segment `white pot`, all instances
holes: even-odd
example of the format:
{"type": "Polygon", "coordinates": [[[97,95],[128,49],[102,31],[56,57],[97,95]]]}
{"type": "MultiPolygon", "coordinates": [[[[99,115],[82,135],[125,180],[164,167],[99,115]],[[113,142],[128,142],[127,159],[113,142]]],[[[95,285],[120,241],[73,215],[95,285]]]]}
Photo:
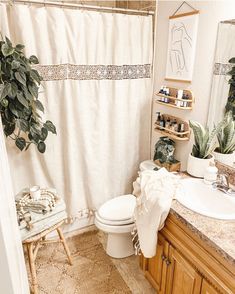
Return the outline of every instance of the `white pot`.
{"type": "Polygon", "coordinates": [[[195,177],[202,178],[204,177],[204,174],[206,170],[210,163],[214,161],[214,157],[212,155],[212,157],[208,159],[204,159],[198,158],[195,157],[190,154],[189,154],[187,166],[187,172],[191,175],[195,177]]]}
{"type": "Polygon", "coordinates": [[[235,152],[234,152],[230,154],[224,154],[214,151],[213,153],[214,157],[217,161],[222,163],[226,165],[233,166],[233,164],[235,161],[235,152]]]}

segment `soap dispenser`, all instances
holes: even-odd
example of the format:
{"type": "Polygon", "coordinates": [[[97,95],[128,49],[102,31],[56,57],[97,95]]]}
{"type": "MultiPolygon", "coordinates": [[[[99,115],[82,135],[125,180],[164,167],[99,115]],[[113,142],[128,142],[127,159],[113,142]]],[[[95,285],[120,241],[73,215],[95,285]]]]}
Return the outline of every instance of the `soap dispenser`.
{"type": "Polygon", "coordinates": [[[217,167],[216,167],[214,162],[210,162],[209,166],[206,169],[204,175],[204,183],[209,184],[211,184],[216,181],[217,177],[218,170],[217,167]]]}

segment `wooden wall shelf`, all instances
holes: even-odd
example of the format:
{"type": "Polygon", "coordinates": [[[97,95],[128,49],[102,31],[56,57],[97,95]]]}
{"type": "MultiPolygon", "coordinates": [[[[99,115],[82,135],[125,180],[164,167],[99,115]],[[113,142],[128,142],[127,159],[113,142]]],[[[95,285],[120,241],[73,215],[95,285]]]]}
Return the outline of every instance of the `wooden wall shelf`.
{"type": "Polygon", "coordinates": [[[186,99],[177,98],[178,89],[176,88],[167,87],[169,88],[169,95],[167,95],[160,93],[155,93],[156,96],[160,98],[156,100],[156,103],[166,106],[184,110],[191,110],[193,109],[194,97],[191,91],[189,90],[183,90],[183,94],[186,95],[188,95],[189,99],[186,100],[186,99]],[[182,106],[176,105],[177,101],[183,102],[187,102],[188,106],[182,106]],[[168,103],[163,101],[162,102],[162,98],[168,98],[169,100],[169,102],[168,103]]]}
{"type": "Polygon", "coordinates": [[[171,121],[176,120],[177,124],[182,123],[184,124],[184,127],[185,131],[183,132],[178,132],[165,127],[158,125],[155,121],[155,131],[174,140],[181,141],[188,141],[190,138],[190,132],[189,123],[186,121],[174,116],[166,114],[162,114],[163,118],[164,116],[165,121],[166,121],[168,117],[171,121]]]}

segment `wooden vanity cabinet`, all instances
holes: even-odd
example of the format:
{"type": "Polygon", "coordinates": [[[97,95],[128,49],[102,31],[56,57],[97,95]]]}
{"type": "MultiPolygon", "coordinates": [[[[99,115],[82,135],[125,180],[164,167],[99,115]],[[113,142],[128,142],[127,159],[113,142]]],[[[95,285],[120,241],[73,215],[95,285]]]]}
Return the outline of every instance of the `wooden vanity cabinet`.
{"type": "Polygon", "coordinates": [[[169,256],[169,260],[170,264],[168,266],[167,276],[166,293],[170,293],[179,294],[179,293],[196,294],[200,293],[201,284],[202,282],[202,278],[195,268],[174,248],[170,245],[169,256]]]}
{"type": "Polygon", "coordinates": [[[206,280],[203,280],[201,292],[201,294],[219,294],[219,292],[214,288],[213,287],[213,286],[209,284],[206,280]]]}
{"type": "Polygon", "coordinates": [[[145,273],[146,277],[155,289],[157,294],[235,294],[235,269],[223,259],[217,252],[213,252],[208,246],[194,234],[173,215],[169,215],[164,228],[158,234],[158,242],[156,254],[153,258],[148,259],[140,256],[140,264],[145,273]]]}
{"type": "Polygon", "coordinates": [[[143,262],[142,262],[146,277],[157,291],[157,293],[161,294],[165,293],[166,281],[167,266],[166,261],[168,254],[169,248],[169,244],[166,239],[161,235],[163,234],[159,234],[158,237],[158,242],[156,254],[153,258],[147,259],[142,257],[143,262]]]}

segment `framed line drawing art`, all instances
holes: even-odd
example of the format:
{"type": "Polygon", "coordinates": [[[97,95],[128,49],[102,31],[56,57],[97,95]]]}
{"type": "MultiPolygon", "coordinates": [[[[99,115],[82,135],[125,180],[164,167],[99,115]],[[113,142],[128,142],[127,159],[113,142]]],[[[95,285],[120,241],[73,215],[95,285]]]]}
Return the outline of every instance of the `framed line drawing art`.
{"type": "Polygon", "coordinates": [[[193,11],[188,13],[180,14],[169,17],[169,24],[168,47],[167,53],[166,74],[166,80],[182,81],[187,82],[191,82],[192,80],[193,71],[195,56],[198,26],[199,15],[199,11],[193,11]]]}

